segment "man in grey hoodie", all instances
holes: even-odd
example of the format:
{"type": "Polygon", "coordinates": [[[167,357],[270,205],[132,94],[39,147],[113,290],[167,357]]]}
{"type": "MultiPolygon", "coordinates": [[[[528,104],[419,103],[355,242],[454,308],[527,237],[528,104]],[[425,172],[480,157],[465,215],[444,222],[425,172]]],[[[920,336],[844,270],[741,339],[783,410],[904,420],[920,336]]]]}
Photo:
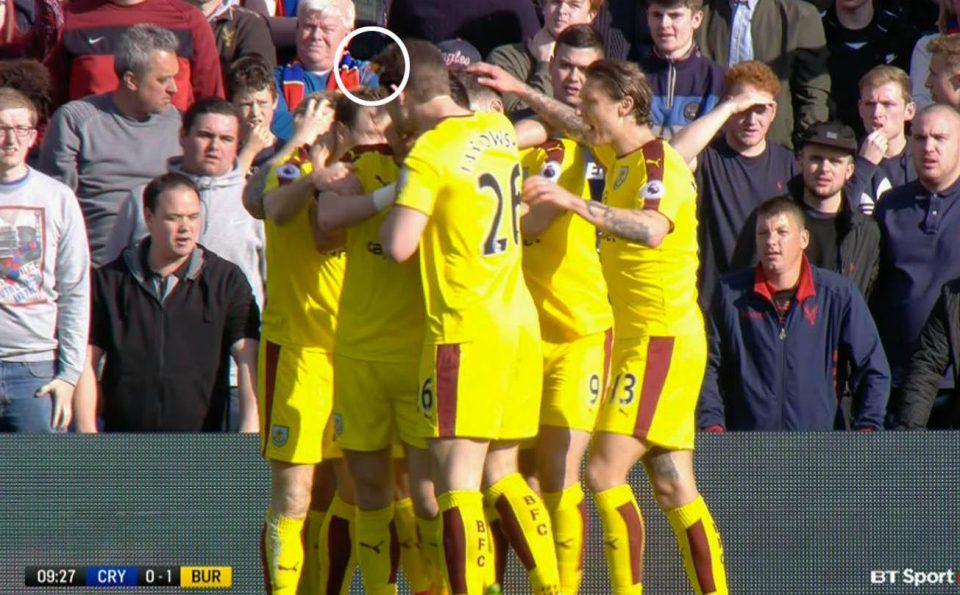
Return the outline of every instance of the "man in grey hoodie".
{"type": "MultiPolygon", "coordinates": [[[[219,98],[209,98],[196,101],[184,115],[180,139],[183,156],[169,159],[168,170],[188,175],[200,190],[201,216],[200,244],[224,259],[235,264],[242,270],[253,291],[258,307],[263,308],[265,273],[264,236],[263,223],[251,217],[242,206],[242,194],[245,183],[245,171],[237,163],[240,132],[240,114],[232,104],[219,98]]],[[[133,189],[122,206],[104,250],[108,263],[130,246],[134,246],[148,233],[143,214],[143,192],[145,185],[133,189]]],[[[235,424],[239,417],[236,368],[231,359],[230,379],[231,391],[230,430],[257,432],[258,426],[240,427],[235,424]]]]}
{"type": "MultiPolygon", "coordinates": [[[[200,242],[206,248],[241,268],[252,288],[258,305],[262,308],[265,272],[263,224],[248,214],[240,202],[245,182],[245,174],[237,165],[237,153],[239,142],[239,115],[233,104],[218,98],[198,100],[184,115],[180,141],[184,156],[171,158],[168,163],[168,171],[186,174],[199,187],[202,208],[200,242]]],[[[110,238],[105,248],[106,262],[112,261],[126,248],[134,245],[148,233],[143,216],[143,185],[132,190],[119,212],[110,238]]]]}
{"type": "Polygon", "coordinates": [[[36,140],[37,109],[28,98],[9,88],[0,88],[0,380],[0,432],[48,432],[65,429],[71,421],[74,390],[82,369],[88,334],[90,310],[89,253],[82,214],[74,194],[67,186],[25,165],[27,153],[36,140]]]}

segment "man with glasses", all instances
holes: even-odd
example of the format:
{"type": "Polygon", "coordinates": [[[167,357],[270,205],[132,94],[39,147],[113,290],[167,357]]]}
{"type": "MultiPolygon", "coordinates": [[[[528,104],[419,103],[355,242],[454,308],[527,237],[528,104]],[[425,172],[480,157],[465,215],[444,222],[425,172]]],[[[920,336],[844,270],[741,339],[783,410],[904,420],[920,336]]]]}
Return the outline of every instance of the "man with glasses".
{"type": "Polygon", "coordinates": [[[36,141],[37,110],[30,100],[10,88],[0,88],[0,432],[48,432],[66,429],[71,420],[73,393],[82,368],[89,323],[89,257],[82,215],[75,196],[69,188],[26,165],[27,152],[36,141]]]}

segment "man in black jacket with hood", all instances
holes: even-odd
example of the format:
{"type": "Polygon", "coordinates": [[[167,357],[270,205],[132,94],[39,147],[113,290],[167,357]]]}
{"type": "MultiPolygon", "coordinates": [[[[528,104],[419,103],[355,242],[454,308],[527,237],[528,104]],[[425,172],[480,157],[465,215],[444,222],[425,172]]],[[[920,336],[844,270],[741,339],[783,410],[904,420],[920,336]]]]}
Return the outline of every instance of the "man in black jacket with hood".
{"type": "MultiPolygon", "coordinates": [[[[813,124],[803,135],[798,160],[800,173],[788,183],[788,194],[802,205],[811,240],[805,254],[813,265],[833,271],[850,278],[868,300],[878,272],[880,231],[876,223],[869,217],[862,214],[843,192],[843,186],[852,177],[858,145],[853,130],[839,122],[813,124]]],[[[754,232],[756,216],[754,212],[742,228],[732,260],[733,268],[752,266],[757,260],[754,232]]]]}
{"type": "Polygon", "coordinates": [[[901,429],[960,429],[960,399],[957,392],[960,385],[960,287],[960,278],[945,285],[921,333],[915,350],[907,365],[905,378],[901,388],[903,397],[896,414],[896,428],[901,429]],[[948,366],[952,366],[954,385],[952,390],[941,390],[940,386],[948,366]],[[937,414],[931,415],[936,404],[937,414]]]}

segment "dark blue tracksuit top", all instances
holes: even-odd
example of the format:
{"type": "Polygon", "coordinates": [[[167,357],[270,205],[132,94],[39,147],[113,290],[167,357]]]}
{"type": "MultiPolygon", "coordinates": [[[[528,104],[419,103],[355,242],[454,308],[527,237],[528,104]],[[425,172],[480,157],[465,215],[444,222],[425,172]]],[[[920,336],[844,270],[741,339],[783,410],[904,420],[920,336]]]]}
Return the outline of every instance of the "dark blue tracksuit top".
{"type": "Polygon", "coordinates": [[[716,291],[709,319],[709,357],[698,409],[698,428],[721,426],[729,430],[802,431],[822,431],[835,429],[840,391],[846,379],[854,396],[854,429],[877,429],[881,427],[890,386],[890,370],[876,327],[862,295],[848,279],[829,271],[812,266],[804,257],[800,283],[788,313],[782,322],[759,268],[743,269],[723,277],[716,291]],[[849,365],[850,378],[845,377],[849,365]]]}

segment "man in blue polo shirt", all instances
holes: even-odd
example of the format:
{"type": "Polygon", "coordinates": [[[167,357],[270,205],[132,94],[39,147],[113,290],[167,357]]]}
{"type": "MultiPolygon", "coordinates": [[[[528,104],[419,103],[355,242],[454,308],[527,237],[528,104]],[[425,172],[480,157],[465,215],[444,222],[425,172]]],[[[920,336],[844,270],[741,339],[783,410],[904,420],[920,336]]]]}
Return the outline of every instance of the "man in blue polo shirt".
{"type": "MultiPolygon", "coordinates": [[[[873,302],[875,318],[892,368],[894,389],[900,388],[905,369],[920,333],[945,283],[960,276],[960,135],[960,114],[950,106],[935,105],[927,108],[915,119],[911,136],[911,149],[917,180],[890,190],[878,204],[875,215],[881,231],[881,251],[880,270],[873,302]]],[[[899,399],[899,390],[893,390],[890,411],[896,411],[899,399]]],[[[938,426],[938,408],[935,404],[929,426],[938,426]]]]}

